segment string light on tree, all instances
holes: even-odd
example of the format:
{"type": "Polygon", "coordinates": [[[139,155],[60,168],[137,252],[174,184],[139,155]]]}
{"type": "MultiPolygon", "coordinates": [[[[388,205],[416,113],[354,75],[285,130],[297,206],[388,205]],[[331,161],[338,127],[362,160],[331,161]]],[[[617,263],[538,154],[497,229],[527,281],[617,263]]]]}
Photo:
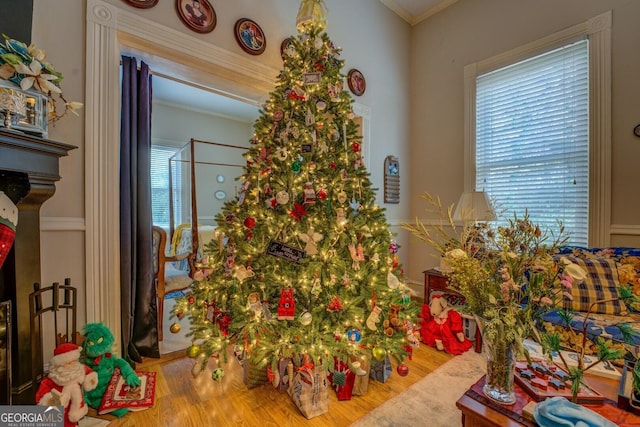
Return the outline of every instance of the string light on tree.
{"type": "MultiPolygon", "coordinates": [[[[323,1],[303,0],[300,8],[297,37],[292,38],[275,86],[255,123],[250,147],[244,155],[246,163],[239,179],[239,191],[234,200],[228,201],[216,218],[216,237],[207,246],[207,274],[198,276],[188,296],[178,298],[171,316],[181,313],[189,322],[193,344],[186,352],[194,361],[206,365],[211,355],[221,354],[220,363],[224,362],[228,347],[235,346],[235,356],[258,371],[275,373],[281,360],[292,357],[297,370],[302,360],[333,370],[335,359],[349,364],[349,359],[363,357],[383,360],[390,355],[400,363],[408,356],[406,334],[398,330],[386,335],[381,323],[393,305],[402,305],[399,315],[402,322],[415,323],[418,309],[411,302],[395,252],[384,211],[375,204],[376,196],[362,157],[363,144],[351,105],[353,101],[344,88],[340,51],[324,30],[326,23],[323,1]]],[[[219,367],[211,373],[214,381],[223,381],[223,371],[219,367]]]]}

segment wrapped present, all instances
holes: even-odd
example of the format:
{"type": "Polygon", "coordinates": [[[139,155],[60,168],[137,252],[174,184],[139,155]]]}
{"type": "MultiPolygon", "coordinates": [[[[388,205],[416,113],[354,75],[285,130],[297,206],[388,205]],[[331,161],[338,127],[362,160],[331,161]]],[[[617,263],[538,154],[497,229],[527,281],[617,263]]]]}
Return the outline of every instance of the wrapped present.
{"type": "Polygon", "coordinates": [[[347,363],[334,358],[334,369],[329,374],[329,380],[335,390],[339,401],[351,399],[356,375],[349,367],[347,363]]]}
{"type": "Polygon", "coordinates": [[[385,383],[391,375],[392,371],[392,367],[389,355],[387,354],[383,360],[379,361],[374,359],[371,364],[370,377],[377,381],[385,383]]]}
{"type": "Polygon", "coordinates": [[[362,356],[358,357],[352,357],[351,366],[352,371],[356,374],[355,377],[354,384],[352,392],[353,395],[364,395],[367,393],[370,373],[370,362],[366,356],[362,356]]]}
{"type": "Polygon", "coordinates": [[[328,412],[328,387],[327,372],[320,366],[311,367],[304,367],[295,373],[291,386],[288,390],[288,393],[302,414],[308,419],[321,415],[328,412]]]}
{"type": "Polygon", "coordinates": [[[246,357],[242,364],[243,370],[243,382],[249,389],[257,387],[268,382],[267,370],[267,366],[260,366],[249,357],[246,357]]]}

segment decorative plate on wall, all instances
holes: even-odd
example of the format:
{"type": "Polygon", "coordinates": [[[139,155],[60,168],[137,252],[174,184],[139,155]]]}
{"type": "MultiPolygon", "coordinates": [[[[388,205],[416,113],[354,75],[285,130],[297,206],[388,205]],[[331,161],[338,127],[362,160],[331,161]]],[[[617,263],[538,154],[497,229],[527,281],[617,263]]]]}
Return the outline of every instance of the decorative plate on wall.
{"type": "Polygon", "coordinates": [[[266,47],[266,38],[263,31],[258,24],[251,20],[246,18],[240,18],[235,25],[235,38],[242,49],[246,52],[253,55],[259,55],[263,53],[266,47]]]}
{"type": "Polygon", "coordinates": [[[291,37],[286,37],[282,42],[280,48],[280,52],[282,60],[284,61],[287,55],[291,55],[295,53],[295,50],[293,44],[293,38],[291,37]]]}
{"type": "Polygon", "coordinates": [[[208,0],[176,0],[176,8],[178,15],[185,25],[194,31],[200,33],[209,33],[215,28],[217,21],[216,13],[208,0]]]}
{"type": "Polygon", "coordinates": [[[363,75],[359,70],[355,69],[351,69],[348,73],[347,77],[347,81],[349,88],[351,92],[358,96],[363,95],[366,89],[366,81],[363,75]]]}
{"type": "Polygon", "coordinates": [[[134,7],[144,9],[154,7],[158,2],[158,0],[122,0],[124,1],[128,4],[134,7]]]}

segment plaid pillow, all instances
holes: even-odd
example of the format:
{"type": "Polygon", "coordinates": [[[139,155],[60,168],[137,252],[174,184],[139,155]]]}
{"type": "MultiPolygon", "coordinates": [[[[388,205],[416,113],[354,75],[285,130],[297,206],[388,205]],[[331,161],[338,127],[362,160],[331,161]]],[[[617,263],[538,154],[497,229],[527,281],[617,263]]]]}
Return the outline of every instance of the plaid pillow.
{"type": "Polygon", "coordinates": [[[627,315],[627,309],[623,301],[619,299],[618,291],[619,281],[616,263],[615,260],[602,258],[584,259],[571,256],[567,256],[567,259],[583,268],[587,271],[587,275],[584,281],[580,283],[574,283],[572,289],[573,301],[565,300],[565,307],[575,311],[587,312],[592,303],[601,300],[609,300],[609,301],[596,304],[592,309],[592,313],[596,313],[612,315],[627,315]]]}

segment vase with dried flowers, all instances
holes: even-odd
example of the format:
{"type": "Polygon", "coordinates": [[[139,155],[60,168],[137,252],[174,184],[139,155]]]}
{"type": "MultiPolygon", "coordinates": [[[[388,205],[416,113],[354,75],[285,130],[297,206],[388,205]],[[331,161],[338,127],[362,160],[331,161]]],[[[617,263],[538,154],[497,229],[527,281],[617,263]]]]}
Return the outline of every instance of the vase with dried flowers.
{"type": "Polygon", "coordinates": [[[78,116],[76,110],[83,107],[82,103],[67,100],[63,95],[60,85],[63,79],[63,74],[56,70],[53,65],[46,60],[46,53],[32,44],[28,46],[22,42],[11,38],[3,34],[4,44],[0,43],[0,80],[12,83],[25,93],[32,91],[45,95],[47,102],[47,109],[45,122],[54,123],[70,112],[78,116]],[[64,103],[64,111],[57,108],[57,99],[64,103]]]}
{"type": "Polygon", "coordinates": [[[509,404],[515,401],[513,384],[515,358],[518,354],[528,356],[523,344],[525,338],[532,336],[540,343],[540,338],[535,323],[548,311],[552,309],[564,298],[571,298],[570,289],[574,280],[570,273],[574,270],[572,266],[554,258],[553,253],[568,240],[561,225],[557,236],[549,231],[544,231],[530,220],[527,212],[520,218],[516,215],[497,226],[477,222],[470,218],[459,225],[453,220],[452,207],[444,208],[439,200],[426,193],[422,196],[428,203],[428,210],[440,219],[427,225],[417,219],[414,224],[405,223],[401,226],[435,249],[451,269],[447,273],[450,287],[464,296],[467,301],[461,310],[475,316],[480,323],[487,366],[486,385],[483,390],[486,395],[500,403],[509,404]]]}

